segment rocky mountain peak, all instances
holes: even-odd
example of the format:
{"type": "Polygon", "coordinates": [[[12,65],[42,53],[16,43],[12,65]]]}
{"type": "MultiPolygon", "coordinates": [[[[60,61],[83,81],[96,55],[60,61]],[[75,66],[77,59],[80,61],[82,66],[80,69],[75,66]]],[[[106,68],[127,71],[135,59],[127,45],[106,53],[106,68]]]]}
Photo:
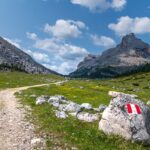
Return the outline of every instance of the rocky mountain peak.
{"type": "Polygon", "coordinates": [[[121,43],[114,48],[111,48],[105,51],[100,55],[89,55],[85,57],[83,61],[79,63],[77,70],[70,74],[71,76],[76,77],[93,77],[91,78],[113,77],[134,72],[138,72],[138,70],[143,70],[140,68],[142,68],[147,65],[149,66],[145,68],[150,68],[150,45],[139,39],[132,33],[129,34],[123,37],[121,43]]]}
{"type": "Polygon", "coordinates": [[[149,45],[136,37],[134,33],[131,33],[127,35],[122,38],[122,41],[120,45],[121,45],[121,48],[129,48],[127,49],[134,48],[132,49],[137,48],[138,48],[142,49],[148,47],[149,45]]]}
{"type": "Polygon", "coordinates": [[[83,59],[86,61],[91,60],[96,58],[96,56],[91,54],[89,54],[83,59]]]}
{"type": "Polygon", "coordinates": [[[27,54],[20,49],[10,43],[6,40],[1,37],[0,38],[0,71],[10,71],[14,70],[21,71],[28,73],[37,74],[58,74],[56,72],[46,68],[40,64],[39,64],[35,61],[27,54]]]}

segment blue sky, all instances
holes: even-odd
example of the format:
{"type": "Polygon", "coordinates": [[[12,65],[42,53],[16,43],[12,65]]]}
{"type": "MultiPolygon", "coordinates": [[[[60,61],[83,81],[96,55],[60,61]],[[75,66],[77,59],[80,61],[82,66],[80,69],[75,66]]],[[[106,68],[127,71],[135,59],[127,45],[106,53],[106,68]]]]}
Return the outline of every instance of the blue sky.
{"type": "Polygon", "coordinates": [[[105,50],[111,47],[113,47],[120,42],[122,36],[131,32],[134,32],[138,37],[143,39],[145,42],[150,43],[150,1],[146,0],[142,1],[143,0],[0,0],[0,35],[17,46],[22,49],[29,54],[38,62],[60,73],[67,74],[75,70],[78,64],[86,55],[90,53],[95,54],[101,54],[105,50]]]}

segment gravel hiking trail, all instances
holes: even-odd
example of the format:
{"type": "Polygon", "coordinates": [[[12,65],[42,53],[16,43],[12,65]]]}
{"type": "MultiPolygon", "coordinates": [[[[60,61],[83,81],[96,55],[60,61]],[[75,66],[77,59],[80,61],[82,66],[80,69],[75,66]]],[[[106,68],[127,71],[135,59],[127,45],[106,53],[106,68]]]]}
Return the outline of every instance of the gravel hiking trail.
{"type": "MultiPolygon", "coordinates": [[[[28,89],[28,88],[45,86],[48,85],[52,84],[56,84],[64,82],[64,81],[60,82],[46,84],[43,84],[31,86],[22,87],[18,88],[7,89],[3,90],[0,91],[0,150],[31,150],[36,148],[34,147],[36,146],[32,143],[33,139],[36,139],[36,135],[34,133],[34,126],[26,120],[25,119],[25,115],[26,111],[19,102],[17,98],[16,98],[14,94],[17,92],[28,89]]],[[[44,149],[44,141],[42,146],[42,144],[41,143],[41,147],[35,149],[39,149],[41,150],[44,149]]]]}

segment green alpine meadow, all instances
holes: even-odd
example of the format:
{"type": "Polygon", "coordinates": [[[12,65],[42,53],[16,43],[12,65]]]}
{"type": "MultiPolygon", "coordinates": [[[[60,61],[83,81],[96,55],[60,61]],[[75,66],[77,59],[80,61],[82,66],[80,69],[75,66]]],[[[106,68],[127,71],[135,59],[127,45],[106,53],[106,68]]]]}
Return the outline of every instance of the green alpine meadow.
{"type": "Polygon", "coordinates": [[[150,2],[137,0],[12,0],[0,0],[0,150],[150,150],[150,2]]]}

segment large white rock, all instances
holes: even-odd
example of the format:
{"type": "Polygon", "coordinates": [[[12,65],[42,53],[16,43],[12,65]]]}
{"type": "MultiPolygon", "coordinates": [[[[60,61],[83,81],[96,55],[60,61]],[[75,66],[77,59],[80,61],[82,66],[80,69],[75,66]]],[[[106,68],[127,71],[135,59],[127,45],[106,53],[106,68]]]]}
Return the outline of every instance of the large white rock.
{"type": "Polygon", "coordinates": [[[97,114],[92,114],[84,112],[81,112],[76,115],[77,119],[87,122],[93,122],[99,120],[99,115],[97,114]]]}
{"type": "Polygon", "coordinates": [[[109,105],[104,111],[102,117],[102,118],[99,123],[99,129],[104,131],[105,133],[109,134],[113,134],[120,135],[126,139],[141,142],[144,144],[150,144],[150,110],[143,102],[136,98],[132,95],[120,93],[114,99],[114,95],[109,105]]]}
{"type": "Polygon", "coordinates": [[[92,109],[92,105],[88,103],[82,103],[81,106],[83,108],[90,110],[92,109]]]}

